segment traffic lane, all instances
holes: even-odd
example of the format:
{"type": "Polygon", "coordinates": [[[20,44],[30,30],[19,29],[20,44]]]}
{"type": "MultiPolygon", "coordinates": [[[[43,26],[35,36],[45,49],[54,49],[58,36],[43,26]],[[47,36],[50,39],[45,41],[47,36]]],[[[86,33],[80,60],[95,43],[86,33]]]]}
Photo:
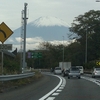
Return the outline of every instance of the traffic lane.
{"type": "Polygon", "coordinates": [[[67,79],[66,77],[66,85],[62,92],[57,96],[55,100],[100,100],[100,87],[94,83],[83,79],[75,79],[77,78],[67,79]]]}
{"type": "MultiPolygon", "coordinates": [[[[91,78],[92,78],[92,76],[92,74],[84,74],[81,76],[85,76],[91,78]]],[[[95,79],[100,80],[100,77],[96,77],[94,78],[92,79],[95,79]]]]}
{"type": "Polygon", "coordinates": [[[3,93],[0,93],[0,100],[38,100],[39,99],[49,92],[58,85],[59,81],[60,80],[56,77],[52,76],[44,75],[44,77],[40,80],[39,81],[32,84],[21,87],[14,90],[3,93]]]}

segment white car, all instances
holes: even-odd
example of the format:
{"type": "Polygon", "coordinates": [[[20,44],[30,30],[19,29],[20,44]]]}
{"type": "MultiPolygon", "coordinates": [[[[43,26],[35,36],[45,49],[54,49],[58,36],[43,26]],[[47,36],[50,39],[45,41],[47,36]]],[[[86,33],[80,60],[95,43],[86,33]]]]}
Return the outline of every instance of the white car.
{"type": "Polygon", "coordinates": [[[75,67],[79,68],[80,72],[80,74],[84,74],[84,71],[83,66],[77,66],[75,67]]]}
{"type": "Polygon", "coordinates": [[[80,79],[81,76],[79,68],[73,67],[71,68],[70,69],[68,75],[68,79],[73,78],[71,77],[75,77],[79,79],[80,79]]]}
{"type": "Polygon", "coordinates": [[[100,77],[100,68],[94,68],[92,73],[92,77],[95,78],[96,77],[100,77]]]}
{"type": "Polygon", "coordinates": [[[62,74],[62,71],[60,67],[55,67],[54,74],[62,74]]]}

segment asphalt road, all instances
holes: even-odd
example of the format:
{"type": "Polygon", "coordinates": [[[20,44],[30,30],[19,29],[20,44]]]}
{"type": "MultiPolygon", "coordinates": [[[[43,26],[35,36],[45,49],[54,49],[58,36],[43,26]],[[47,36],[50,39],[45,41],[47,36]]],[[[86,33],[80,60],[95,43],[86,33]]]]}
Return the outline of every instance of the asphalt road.
{"type": "Polygon", "coordinates": [[[99,79],[94,79],[90,77],[86,76],[82,76],[82,78],[80,79],[75,78],[69,79],[67,77],[63,78],[61,76],[62,81],[61,86],[51,94],[50,94],[48,98],[44,99],[39,99],[41,98],[51,91],[58,85],[61,80],[58,78],[53,76],[45,75],[44,78],[43,78],[39,81],[35,83],[29,84],[31,85],[24,86],[20,88],[18,88],[14,90],[3,93],[0,93],[0,100],[100,100],[100,81],[97,80],[99,79]]]}
{"type": "Polygon", "coordinates": [[[49,92],[58,85],[59,81],[59,78],[51,76],[45,75],[42,79],[35,83],[33,83],[29,85],[24,86],[10,91],[4,93],[0,93],[0,100],[38,100],[43,96],[49,92]]]}
{"type": "Polygon", "coordinates": [[[84,77],[84,79],[74,79],[76,78],[68,79],[66,77],[66,85],[62,92],[57,96],[56,96],[55,100],[100,100],[100,84],[97,84],[96,81],[93,80],[95,79],[84,77]]]}

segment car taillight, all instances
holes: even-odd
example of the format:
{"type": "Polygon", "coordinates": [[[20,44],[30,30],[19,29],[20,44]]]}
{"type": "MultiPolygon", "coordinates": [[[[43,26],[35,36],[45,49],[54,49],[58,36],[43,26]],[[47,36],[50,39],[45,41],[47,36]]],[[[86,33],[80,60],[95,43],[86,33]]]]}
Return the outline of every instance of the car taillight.
{"type": "Polygon", "coordinates": [[[98,72],[94,71],[95,74],[98,72]]]}

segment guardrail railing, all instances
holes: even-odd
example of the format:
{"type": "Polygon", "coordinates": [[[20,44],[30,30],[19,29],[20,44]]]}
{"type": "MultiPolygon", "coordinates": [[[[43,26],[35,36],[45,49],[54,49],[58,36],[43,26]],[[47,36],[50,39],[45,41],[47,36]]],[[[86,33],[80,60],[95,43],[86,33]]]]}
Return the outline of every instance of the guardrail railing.
{"type": "Polygon", "coordinates": [[[35,72],[31,73],[26,73],[22,74],[10,75],[1,75],[0,77],[0,81],[7,81],[19,79],[24,78],[30,77],[36,74],[35,73],[35,72]]]}

